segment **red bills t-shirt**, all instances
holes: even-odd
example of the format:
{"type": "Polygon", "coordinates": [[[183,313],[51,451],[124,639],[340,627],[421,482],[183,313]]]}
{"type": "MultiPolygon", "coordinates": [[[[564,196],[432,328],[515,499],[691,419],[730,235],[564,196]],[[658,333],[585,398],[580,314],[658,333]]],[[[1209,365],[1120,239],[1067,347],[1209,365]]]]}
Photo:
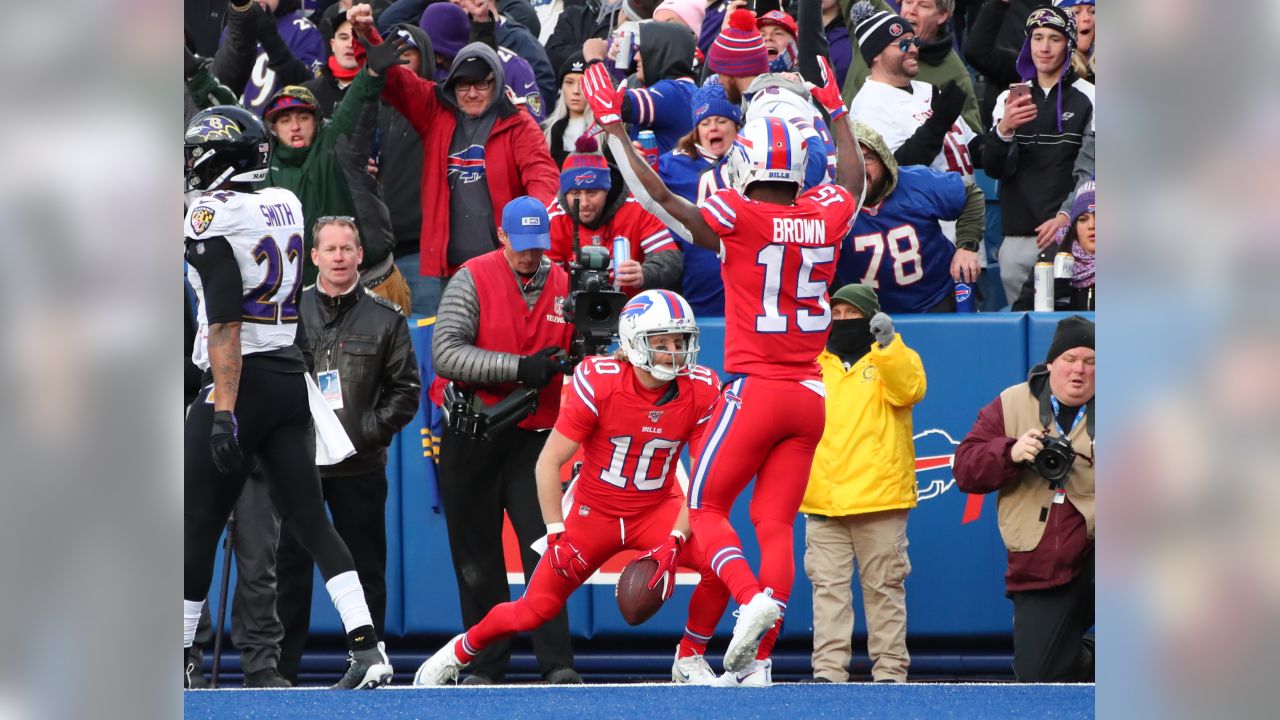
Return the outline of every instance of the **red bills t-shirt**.
{"type": "MultiPolygon", "coordinates": [[[[634,198],[628,197],[614,215],[603,225],[594,229],[579,226],[579,247],[594,245],[604,247],[612,257],[614,237],[626,237],[629,241],[631,259],[640,262],[653,253],[663,251],[680,251],[666,226],[656,217],[642,208],[634,198]]],[[[553,261],[565,265],[573,255],[573,221],[557,199],[547,208],[550,221],[551,247],[547,254],[553,261]]],[[[629,297],[639,292],[638,288],[625,288],[629,297]]]]}
{"type": "Polygon", "coordinates": [[[721,189],[698,204],[703,218],[723,242],[723,270],[726,300],[725,371],[787,381],[820,378],[816,359],[827,341],[831,319],[828,288],[834,279],[840,245],[850,230],[858,208],[856,199],[842,187],[825,183],[802,194],[792,206],[752,201],[734,189],[721,189]]]}
{"type": "Polygon", "coordinates": [[[632,364],[603,355],[585,359],[575,371],[570,390],[566,394],[554,429],[583,447],[583,465],[573,491],[578,501],[588,507],[621,516],[640,514],[680,491],[675,479],[676,467],[682,448],[701,436],[707,426],[719,392],[719,380],[712,369],[696,365],[691,375],[679,377],[659,390],[650,390],[640,385],[632,364]]]}

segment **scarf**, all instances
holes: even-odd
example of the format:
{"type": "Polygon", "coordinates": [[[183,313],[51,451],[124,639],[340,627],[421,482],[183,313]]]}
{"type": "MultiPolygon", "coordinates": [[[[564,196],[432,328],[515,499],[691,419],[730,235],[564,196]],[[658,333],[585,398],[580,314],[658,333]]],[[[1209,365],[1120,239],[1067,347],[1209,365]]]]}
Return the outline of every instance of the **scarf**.
{"type": "Polygon", "coordinates": [[[355,68],[349,70],[341,66],[337,61],[335,56],[330,55],[327,62],[329,70],[337,80],[344,83],[351,83],[365,63],[366,59],[366,51],[362,43],[356,42],[354,46],[354,54],[357,64],[355,68]]]}
{"type": "Polygon", "coordinates": [[[859,360],[870,351],[874,338],[870,330],[870,320],[865,318],[853,318],[833,321],[830,335],[827,344],[827,349],[841,358],[846,364],[851,365],[859,360]]]}
{"type": "Polygon", "coordinates": [[[1085,288],[1095,286],[1095,254],[1085,252],[1078,240],[1072,243],[1072,255],[1074,259],[1074,269],[1072,284],[1073,288],[1085,288]]]}

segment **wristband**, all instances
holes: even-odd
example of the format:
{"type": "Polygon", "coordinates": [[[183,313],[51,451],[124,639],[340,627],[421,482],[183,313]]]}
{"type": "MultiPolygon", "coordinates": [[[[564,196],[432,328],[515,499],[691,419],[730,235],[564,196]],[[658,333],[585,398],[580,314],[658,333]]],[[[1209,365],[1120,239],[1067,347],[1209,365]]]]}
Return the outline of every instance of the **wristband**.
{"type": "Polygon", "coordinates": [[[547,534],[551,535],[565,532],[565,527],[563,522],[557,522],[555,523],[550,523],[546,524],[547,534]]]}
{"type": "Polygon", "coordinates": [[[673,529],[670,534],[670,535],[678,538],[682,543],[687,541],[686,535],[681,531],[677,529],[673,529]]]}

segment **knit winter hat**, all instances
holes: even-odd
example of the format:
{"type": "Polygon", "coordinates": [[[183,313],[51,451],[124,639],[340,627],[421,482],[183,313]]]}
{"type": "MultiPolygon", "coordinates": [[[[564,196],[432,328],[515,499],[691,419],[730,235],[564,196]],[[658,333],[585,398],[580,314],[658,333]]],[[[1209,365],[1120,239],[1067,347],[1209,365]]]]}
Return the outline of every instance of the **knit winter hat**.
{"type": "Polygon", "coordinates": [[[608,191],[611,187],[610,169],[604,156],[600,154],[597,141],[592,136],[584,135],[579,137],[575,143],[575,150],[565,160],[561,171],[560,189],[563,194],[575,189],[595,189],[608,191]]]}
{"type": "Polygon", "coordinates": [[[563,85],[565,79],[568,74],[581,74],[585,73],[586,65],[584,56],[580,50],[567,58],[559,69],[557,76],[557,86],[563,85]]]}
{"type": "Polygon", "coordinates": [[[470,40],[470,20],[467,12],[459,6],[449,2],[437,2],[428,6],[421,16],[419,25],[431,40],[435,54],[450,62],[470,40]]]}
{"type": "Polygon", "coordinates": [[[878,11],[866,0],[854,4],[850,10],[850,16],[861,55],[868,66],[888,45],[898,40],[907,33],[915,34],[913,25],[900,15],[885,11],[878,11]]]}
{"type": "Polygon", "coordinates": [[[1073,227],[1080,216],[1086,213],[1096,213],[1095,193],[1096,189],[1096,182],[1093,180],[1088,180],[1080,185],[1076,191],[1076,196],[1071,208],[1070,215],[1070,222],[1073,227]]]}
{"type": "Polygon", "coordinates": [[[739,9],[734,11],[730,17],[730,25],[721,32],[712,45],[707,58],[707,68],[711,72],[730,77],[749,77],[764,74],[769,71],[769,63],[768,54],[761,34],[756,26],[756,18],[750,10],[739,9]]]}
{"type": "Polygon", "coordinates": [[[273,95],[268,104],[264,113],[263,119],[268,123],[272,122],[277,115],[285,110],[298,109],[309,111],[318,116],[318,103],[312,91],[301,85],[290,85],[282,88],[273,95]]]}
{"type": "Polygon", "coordinates": [[[667,10],[675,14],[695,33],[700,33],[705,18],[706,4],[703,0],[664,0],[654,10],[653,15],[657,15],[658,11],[667,10]]]}
{"type": "Polygon", "coordinates": [[[693,123],[695,127],[705,118],[715,116],[728,118],[740,127],[742,123],[741,110],[739,106],[729,101],[722,86],[716,80],[709,80],[694,93],[690,101],[692,112],[693,123]]]}
{"type": "Polygon", "coordinates": [[[868,320],[881,310],[877,294],[874,289],[867,285],[859,283],[854,283],[843,286],[830,298],[833,305],[836,301],[842,301],[853,305],[868,320]]]}
{"type": "Polygon", "coordinates": [[[1079,315],[1075,315],[1064,319],[1058,323],[1046,357],[1045,363],[1050,363],[1068,350],[1079,347],[1095,348],[1095,323],[1079,315]]]}

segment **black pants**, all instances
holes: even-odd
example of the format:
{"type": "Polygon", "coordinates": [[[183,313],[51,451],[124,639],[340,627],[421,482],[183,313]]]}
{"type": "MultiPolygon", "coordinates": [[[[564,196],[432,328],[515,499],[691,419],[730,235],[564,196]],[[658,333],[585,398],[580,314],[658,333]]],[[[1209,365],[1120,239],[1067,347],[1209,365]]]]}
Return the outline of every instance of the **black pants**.
{"type": "MultiPolygon", "coordinates": [[[[267,478],[271,498],[282,520],[317,562],[324,579],[355,569],[350,553],[325,514],[320,482],[314,460],[314,448],[304,375],[286,374],[245,367],[242,373],[236,408],[239,442],[246,458],[257,458],[267,478]]],[[[190,408],[185,425],[184,483],[184,599],[195,602],[206,598],[212,579],[217,542],[230,513],[239,498],[246,479],[244,473],[234,476],[220,474],[213,462],[209,440],[214,405],[205,402],[209,389],[204,389],[190,408]]]]}
{"type": "MultiPolygon", "coordinates": [[[[322,479],[324,498],[332,514],[334,526],[351,553],[379,639],[383,639],[385,626],[387,541],[385,515],[388,484],[384,468],[362,475],[322,479]]],[[[312,558],[292,534],[283,533],[278,554],[278,611],[284,630],[279,666],[281,675],[296,683],[299,665],[309,632],[314,571],[312,558]]]]}
{"type": "MultiPolygon", "coordinates": [[[[446,430],[442,439],[439,473],[439,485],[459,592],[463,623],[468,629],[478,623],[490,609],[511,599],[505,568],[502,543],[503,510],[510,518],[521,547],[521,558],[526,579],[531,577],[541,557],[528,546],[546,533],[537,497],[534,467],[548,433],[512,428],[493,441],[474,440],[446,430]]],[[[533,646],[542,674],[574,664],[566,613],[562,610],[556,617],[532,632],[533,646]]],[[[489,645],[469,666],[470,671],[498,680],[503,679],[510,660],[510,641],[506,640],[489,645]]]]}
{"type": "MultiPolygon", "coordinates": [[[[260,471],[253,471],[236,505],[233,538],[233,551],[237,574],[231,616],[231,641],[240,652],[242,672],[249,673],[276,667],[280,654],[280,645],[284,632],[276,608],[276,549],[280,533],[280,523],[270,499],[267,482],[260,471]]],[[[202,612],[191,657],[199,666],[203,656],[201,648],[212,641],[213,631],[207,603],[202,612]]]]}
{"type": "Polygon", "coordinates": [[[1011,595],[1014,605],[1013,635],[1014,639],[1014,671],[1018,682],[1090,682],[1094,680],[1094,659],[1091,638],[1086,639],[1086,633],[1095,622],[1094,561],[1092,550],[1079,575],[1066,585],[1045,590],[1015,592],[1011,595]]]}

